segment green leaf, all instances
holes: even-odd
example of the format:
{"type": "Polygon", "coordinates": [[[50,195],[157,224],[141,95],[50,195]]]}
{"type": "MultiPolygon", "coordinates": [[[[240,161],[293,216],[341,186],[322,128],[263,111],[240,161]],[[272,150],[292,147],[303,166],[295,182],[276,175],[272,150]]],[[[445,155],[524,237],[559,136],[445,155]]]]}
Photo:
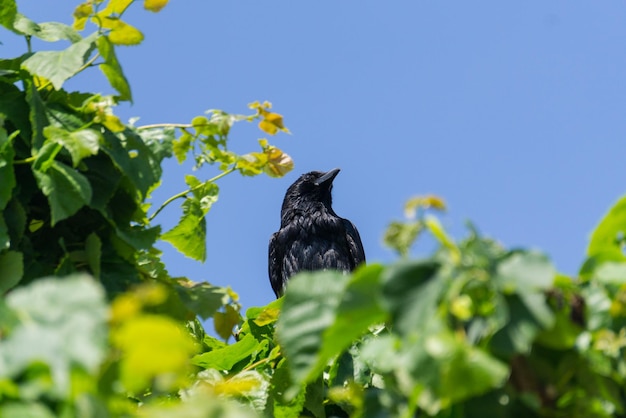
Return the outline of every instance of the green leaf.
{"type": "Polygon", "coordinates": [[[0,254],[0,295],[2,295],[12,288],[22,279],[24,272],[24,264],[23,255],[21,252],[13,251],[9,251],[0,254]]]}
{"type": "Polygon", "coordinates": [[[234,327],[240,323],[241,319],[239,312],[234,307],[230,305],[225,305],[225,312],[216,312],[213,316],[214,328],[218,335],[226,341],[233,335],[233,331],[234,327]]]}
{"type": "Polygon", "coordinates": [[[186,256],[199,261],[205,261],[206,257],[206,224],[205,213],[203,210],[199,199],[194,198],[187,198],[182,205],[183,211],[183,215],[176,226],[161,236],[161,239],[170,243],[179,251],[186,256]]]}
{"type": "Polygon", "coordinates": [[[92,194],[92,190],[90,185],[86,178],[79,172],[57,161],[54,161],[47,171],[40,171],[35,169],[34,173],[40,188],[47,197],[51,208],[51,225],[55,225],[58,222],[71,216],[84,206],[89,204],[92,194]]]}
{"type": "Polygon", "coordinates": [[[240,340],[223,348],[216,349],[196,356],[192,358],[192,363],[206,369],[212,369],[230,371],[235,364],[251,356],[257,350],[260,343],[255,339],[253,335],[249,334],[240,340]]]}
{"type": "Polygon", "coordinates": [[[305,398],[305,391],[303,387],[293,399],[286,399],[285,395],[289,390],[292,385],[289,373],[288,362],[283,360],[279,364],[275,370],[271,380],[270,399],[272,400],[271,409],[271,416],[278,418],[285,418],[300,417],[304,406],[305,398]]]}
{"type": "Polygon", "coordinates": [[[32,142],[30,145],[33,150],[38,150],[43,146],[45,138],[43,134],[43,130],[49,123],[46,113],[46,107],[32,80],[26,80],[27,89],[26,100],[30,107],[29,120],[32,127],[32,142]]]}
{"type": "Polygon", "coordinates": [[[16,17],[17,11],[17,6],[15,0],[0,0],[0,24],[9,30],[13,30],[13,23],[16,17]]]}
{"type": "Polygon", "coordinates": [[[34,75],[42,77],[50,81],[57,90],[61,89],[64,82],[76,74],[87,61],[96,41],[98,34],[95,33],[80,41],[73,44],[65,50],[59,51],[44,51],[36,52],[22,63],[22,67],[34,75]]]}
{"type": "Polygon", "coordinates": [[[437,276],[439,266],[436,262],[425,260],[427,261],[403,261],[387,267],[382,273],[383,291],[383,301],[385,309],[391,314],[393,326],[398,333],[407,335],[419,332],[429,327],[431,320],[436,319],[438,302],[446,286],[446,282],[437,276]]]}
{"type": "Polygon", "coordinates": [[[176,290],[184,305],[195,314],[206,320],[214,315],[226,302],[228,296],[226,288],[213,286],[205,282],[194,284],[191,286],[177,285],[176,290]]]}
{"type": "Polygon", "coordinates": [[[624,240],[626,237],[626,196],[622,196],[616,204],[612,206],[608,212],[603,218],[593,232],[587,250],[587,255],[592,256],[604,253],[611,254],[614,261],[626,260],[623,250],[624,240]]]}
{"type": "Polygon", "coordinates": [[[543,294],[527,295],[521,295],[516,294],[505,296],[507,303],[509,314],[509,322],[501,329],[495,333],[490,343],[494,351],[500,355],[508,357],[518,354],[525,355],[529,353],[534,340],[539,331],[547,329],[551,327],[554,320],[554,316],[547,304],[543,294]]]}
{"type": "Polygon", "coordinates": [[[15,289],[7,297],[7,305],[16,312],[23,323],[12,330],[10,335],[0,342],[0,364],[5,365],[0,370],[0,375],[10,378],[23,373],[31,364],[43,362],[49,367],[51,377],[54,384],[49,390],[55,395],[68,396],[70,387],[70,376],[74,367],[79,367],[91,373],[97,372],[103,359],[107,340],[106,324],[107,318],[107,307],[103,289],[86,275],[76,275],[64,279],[54,278],[41,279],[28,286],[15,289]]]}
{"type": "Polygon", "coordinates": [[[119,94],[119,100],[125,101],[127,100],[132,102],[132,98],[130,86],[123,72],[120,64],[116,56],[114,46],[109,40],[108,36],[102,35],[96,42],[99,53],[104,58],[104,62],[99,66],[101,70],[107,78],[110,84],[119,94]]]}
{"type": "Polygon", "coordinates": [[[106,130],[103,136],[103,141],[101,148],[111,159],[117,167],[130,181],[134,189],[129,188],[128,192],[134,197],[138,191],[141,198],[145,198],[150,190],[160,179],[162,171],[160,165],[160,161],[139,135],[129,130],[124,131],[124,141],[110,131],[106,130]]]}
{"type": "Polygon", "coordinates": [[[11,417],[36,418],[55,418],[55,414],[47,407],[43,403],[30,401],[32,402],[7,402],[0,407],[0,416],[11,417]]]}
{"type": "Polygon", "coordinates": [[[324,333],[336,320],[337,309],[350,276],[331,270],[312,273],[306,272],[297,274],[289,280],[283,303],[282,312],[277,324],[276,335],[288,360],[292,376],[297,384],[313,381],[318,377],[319,354],[324,341],[324,333]]]}
{"type": "Polygon", "coordinates": [[[187,154],[191,148],[193,137],[192,135],[185,131],[184,131],[180,137],[173,142],[173,151],[176,158],[179,163],[185,162],[187,154]]]}
{"type": "Polygon", "coordinates": [[[0,212],[0,251],[7,249],[10,247],[10,243],[11,239],[10,239],[8,227],[4,217],[4,213],[0,212]]]}
{"type": "Polygon", "coordinates": [[[85,251],[87,262],[92,273],[95,278],[99,278],[101,270],[101,262],[102,242],[96,233],[92,232],[87,238],[85,242],[85,251]]]}
{"type": "Polygon", "coordinates": [[[495,280],[504,293],[519,292],[536,292],[540,290],[546,290],[552,287],[556,274],[555,270],[545,255],[535,252],[524,252],[522,253],[515,253],[508,257],[498,265],[495,280]]]}
{"type": "Polygon", "coordinates": [[[45,41],[54,42],[61,40],[70,40],[73,44],[82,40],[82,36],[72,28],[70,26],[57,22],[45,22],[38,24],[40,30],[33,34],[35,36],[45,41]]]}
{"type": "Polygon", "coordinates": [[[5,129],[0,125],[0,179],[3,179],[0,183],[0,211],[6,207],[12,195],[13,189],[16,185],[16,180],[13,165],[13,160],[15,153],[13,147],[5,129]]]}
{"type": "Polygon", "coordinates": [[[77,131],[71,132],[59,127],[51,126],[46,126],[43,131],[44,135],[49,141],[61,144],[64,148],[68,150],[71,156],[74,167],[77,167],[84,158],[97,154],[99,148],[99,144],[102,137],[100,133],[92,129],[82,129],[77,131]]]}
{"type": "Polygon", "coordinates": [[[346,287],[336,311],[337,319],[324,333],[322,346],[317,358],[317,363],[313,369],[312,375],[320,373],[329,361],[351,345],[355,340],[366,332],[370,326],[383,322],[387,316],[386,312],[382,307],[380,278],[383,267],[377,264],[371,264],[357,270],[352,276],[346,287]]]}

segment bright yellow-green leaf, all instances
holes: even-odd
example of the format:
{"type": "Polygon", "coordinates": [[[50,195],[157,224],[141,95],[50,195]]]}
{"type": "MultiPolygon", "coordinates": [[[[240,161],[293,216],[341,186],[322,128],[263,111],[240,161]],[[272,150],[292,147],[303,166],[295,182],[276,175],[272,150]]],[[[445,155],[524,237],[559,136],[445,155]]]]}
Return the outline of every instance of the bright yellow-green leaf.
{"type": "Polygon", "coordinates": [[[112,44],[123,45],[138,45],[143,39],[143,34],[136,28],[117,18],[102,17],[93,19],[101,22],[102,27],[110,30],[108,37],[112,44]]]}
{"type": "Polygon", "coordinates": [[[175,156],[178,162],[180,163],[185,162],[188,151],[190,150],[193,137],[192,135],[185,131],[184,131],[182,135],[177,139],[172,142],[173,150],[175,156]]]}
{"type": "Polygon", "coordinates": [[[173,390],[185,382],[189,368],[189,358],[198,351],[197,345],[183,327],[172,319],[164,316],[144,314],[132,317],[118,328],[112,331],[112,342],[123,353],[120,367],[121,373],[121,380],[126,390],[133,392],[140,391],[152,383],[160,390],[173,390]]]}
{"type": "Polygon", "coordinates": [[[280,309],[276,308],[268,308],[262,311],[256,319],[254,319],[254,323],[259,326],[263,326],[277,321],[280,313],[280,309]]]}
{"type": "Polygon", "coordinates": [[[102,117],[103,118],[99,121],[110,130],[113,132],[120,132],[125,131],[126,127],[120,120],[117,116],[111,114],[107,114],[102,117]]]}
{"type": "Polygon", "coordinates": [[[87,1],[81,4],[76,7],[73,13],[74,21],[72,27],[76,30],[82,31],[85,27],[86,21],[93,11],[93,5],[91,1],[87,1]]]}
{"type": "Polygon", "coordinates": [[[426,226],[439,242],[449,250],[452,257],[453,262],[456,263],[460,262],[461,255],[460,251],[452,239],[448,236],[446,232],[438,220],[438,219],[432,216],[426,216],[424,223],[426,226]]]}
{"type": "Polygon", "coordinates": [[[147,10],[154,12],[158,12],[167,5],[168,1],[169,0],[144,0],[144,8],[147,10]]]}
{"type": "Polygon", "coordinates": [[[120,15],[131,5],[134,0],[109,0],[108,4],[103,10],[98,13],[99,16],[104,17],[108,17],[112,15],[120,15]]]}
{"type": "Polygon", "coordinates": [[[264,149],[264,151],[267,156],[267,163],[264,168],[265,173],[271,177],[282,177],[293,169],[294,163],[291,157],[276,147],[271,146],[264,149]]]}
{"type": "Polygon", "coordinates": [[[424,196],[416,196],[410,199],[406,202],[404,210],[405,216],[409,219],[413,219],[416,217],[417,209],[427,209],[431,208],[442,211],[446,209],[445,201],[441,198],[437,196],[433,195],[428,195],[424,196]]]}
{"type": "Polygon", "coordinates": [[[271,135],[275,135],[279,130],[285,132],[289,133],[288,129],[284,127],[282,115],[276,113],[268,112],[263,113],[263,119],[259,123],[259,128],[265,132],[271,135]]]}
{"type": "Polygon", "coordinates": [[[461,320],[466,320],[472,317],[472,302],[471,298],[467,295],[460,295],[452,300],[450,306],[450,310],[452,314],[461,320]]]}

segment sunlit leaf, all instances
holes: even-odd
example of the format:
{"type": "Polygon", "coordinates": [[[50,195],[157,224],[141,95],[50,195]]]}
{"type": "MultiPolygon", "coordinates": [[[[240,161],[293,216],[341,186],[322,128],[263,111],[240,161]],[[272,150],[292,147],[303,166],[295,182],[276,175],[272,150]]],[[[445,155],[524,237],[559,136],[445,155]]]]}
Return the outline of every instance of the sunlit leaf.
{"type": "Polygon", "coordinates": [[[326,329],[332,325],[336,319],[337,309],[350,276],[334,271],[321,271],[313,273],[306,272],[297,274],[289,280],[283,303],[282,312],[278,322],[276,334],[288,359],[292,376],[297,383],[312,381],[317,378],[319,353],[322,348],[326,329]]]}
{"type": "Polygon", "coordinates": [[[123,354],[121,365],[121,377],[124,387],[131,392],[139,391],[148,386],[150,382],[154,381],[155,386],[161,390],[169,390],[179,385],[186,380],[189,369],[189,356],[197,352],[198,347],[185,330],[180,324],[164,316],[143,314],[138,316],[132,317],[112,332],[112,343],[121,350],[123,354]]]}
{"type": "Polygon", "coordinates": [[[100,133],[92,129],[83,129],[69,133],[67,130],[53,126],[49,126],[44,129],[44,136],[51,141],[58,143],[68,150],[72,158],[73,166],[77,167],[83,158],[97,154],[101,137],[100,133]]]}
{"type": "Polygon", "coordinates": [[[93,1],[89,0],[84,3],[79,4],[75,9],[73,13],[74,20],[72,26],[73,29],[80,31],[84,30],[87,20],[93,11],[93,1]]]}
{"type": "Polygon", "coordinates": [[[404,211],[406,219],[415,219],[419,209],[427,209],[431,208],[442,211],[446,209],[446,205],[444,200],[438,196],[432,195],[428,195],[424,196],[417,196],[410,198],[405,204],[404,211]]]}
{"type": "Polygon", "coordinates": [[[73,44],[65,50],[59,51],[41,51],[35,53],[23,62],[22,67],[34,75],[37,75],[48,79],[57,90],[60,89],[65,81],[75,75],[86,62],[92,49],[95,47],[95,42],[97,37],[97,33],[95,33],[80,41],[73,44]]]}
{"type": "Polygon", "coordinates": [[[167,5],[168,1],[169,0],[144,0],[144,8],[147,10],[154,12],[158,12],[167,5]]]}
{"type": "Polygon", "coordinates": [[[118,18],[103,17],[101,21],[103,27],[110,30],[108,34],[108,39],[111,44],[120,45],[136,45],[142,42],[144,36],[138,29],[118,18]]]}
{"type": "Polygon", "coordinates": [[[193,364],[208,369],[225,370],[229,370],[236,364],[249,357],[258,350],[259,343],[252,334],[248,334],[238,341],[234,343],[221,348],[197,355],[192,360],[193,364]]]}
{"type": "Polygon", "coordinates": [[[292,170],[294,166],[294,163],[290,156],[279,149],[271,146],[264,149],[264,151],[267,156],[267,162],[264,168],[265,173],[271,177],[282,177],[292,170]]]}
{"type": "Polygon", "coordinates": [[[50,42],[55,42],[61,40],[68,40],[74,43],[79,42],[82,38],[73,28],[64,24],[57,22],[46,22],[38,24],[39,30],[34,33],[33,35],[40,39],[50,42]]]}
{"type": "Polygon", "coordinates": [[[13,30],[13,23],[15,19],[17,12],[17,6],[15,0],[0,0],[0,24],[9,30],[13,30]]]}
{"type": "Polygon", "coordinates": [[[606,254],[606,259],[610,259],[614,261],[626,260],[623,249],[625,244],[626,236],[626,195],[617,201],[609,210],[607,214],[602,219],[593,232],[587,250],[587,256],[595,256],[601,254],[606,254]]]}
{"type": "MultiPolygon", "coordinates": [[[[99,67],[106,77],[113,88],[119,92],[119,100],[128,100],[132,102],[132,98],[130,86],[123,72],[116,55],[114,46],[107,36],[100,36],[97,41],[97,47],[100,54],[104,58],[104,63],[101,63],[99,67]]],[[[111,129],[115,132],[119,131],[119,129],[111,129]]]]}
{"type": "Polygon", "coordinates": [[[55,278],[41,279],[28,286],[15,289],[7,296],[7,303],[18,315],[21,325],[13,330],[9,337],[0,342],[0,363],[5,365],[0,374],[5,377],[16,376],[24,371],[32,364],[44,362],[49,366],[51,378],[54,382],[54,392],[67,396],[70,386],[70,378],[73,368],[78,367],[91,373],[95,373],[102,361],[106,344],[106,304],[103,289],[90,278],[85,275],[77,275],[63,279],[55,278]]]}

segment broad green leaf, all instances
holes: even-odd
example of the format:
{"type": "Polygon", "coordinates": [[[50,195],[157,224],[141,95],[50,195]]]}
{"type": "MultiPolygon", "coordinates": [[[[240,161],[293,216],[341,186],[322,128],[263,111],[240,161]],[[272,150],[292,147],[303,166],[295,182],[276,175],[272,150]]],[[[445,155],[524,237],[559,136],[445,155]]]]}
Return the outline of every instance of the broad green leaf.
{"type": "Polygon", "coordinates": [[[421,330],[429,327],[429,321],[436,319],[438,302],[446,287],[445,281],[436,275],[440,265],[432,261],[403,261],[387,267],[382,273],[383,291],[383,306],[391,314],[393,327],[398,333],[406,335],[417,333],[421,330]]]}
{"type": "Polygon", "coordinates": [[[119,328],[112,331],[111,338],[113,345],[122,351],[122,359],[120,367],[121,381],[126,390],[133,392],[139,391],[147,387],[152,381],[158,390],[172,390],[185,382],[189,371],[189,357],[197,352],[198,346],[191,337],[179,323],[165,316],[146,314],[132,317],[123,323],[119,328]]]}
{"type": "Polygon", "coordinates": [[[198,198],[186,198],[182,206],[183,210],[183,215],[176,226],[161,236],[161,239],[168,242],[184,255],[193,259],[200,261],[205,261],[206,257],[206,224],[205,213],[198,198]]]}
{"type": "Polygon", "coordinates": [[[230,371],[234,365],[249,357],[258,350],[260,342],[256,340],[252,334],[248,334],[240,340],[233,344],[194,356],[192,360],[192,364],[208,369],[213,369],[223,371],[230,371]]]}
{"type": "MultiPolygon", "coordinates": [[[[4,114],[7,120],[11,122],[20,133],[20,140],[29,139],[33,136],[29,119],[30,110],[26,100],[26,93],[12,84],[0,82],[0,113],[4,114]]],[[[19,72],[20,67],[23,56],[12,60],[0,60],[0,68],[10,69],[12,71],[19,72]]]]}
{"type": "Polygon", "coordinates": [[[324,339],[324,332],[336,321],[337,309],[350,276],[334,271],[325,271],[300,273],[289,280],[283,303],[282,312],[277,324],[276,335],[289,362],[290,369],[295,382],[300,383],[314,381],[317,377],[319,355],[324,339]]]}
{"type": "Polygon", "coordinates": [[[505,296],[507,303],[509,314],[509,320],[507,324],[494,335],[490,342],[493,351],[503,356],[509,357],[519,354],[526,355],[530,350],[535,337],[539,331],[550,328],[554,320],[554,315],[547,305],[543,294],[539,293],[533,295],[517,294],[505,296]]]}
{"type": "Polygon", "coordinates": [[[42,77],[50,81],[55,88],[59,91],[65,81],[75,75],[86,62],[93,48],[98,35],[95,33],[80,41],[73,44],[65,50],[59,51],[41,51],[35,53],[23,62],[22,67],[34,75],[42,77]]]}
{"type": "Polygon", "coordinates": [[[0,254],[0,295],[2,295],[12,288],[22,279],[24,272],[24,258],[22,252],[12,251],[8,251],[0,254]]]}
{"type": "Polygon", "coordinates": [[[13,29],[18,33],[29,36],[36,36],[37,33],[41,31],[40,26],[35,22],[18,12],[15,17],[13,24],[13,29]]]}
{"type": "Polygon", "coordinates": [[[6,130],[0,125],[0,179],[3,179],[0,183],[0,211],[6,207],[11,198],[13,189],[16,185],[16,180],[13,165],[13,160],[15,153],[10,139],[7,135],[6,130]]]}
{"type": "Polygon", "coordinates": [[[408,256],[410,248],[416,240],[424,227],[423,223],[419,221],[403,222],[393,221],[388,226],[383,237],[383,241],[385,245],[393,249],[403,256],[408,256]]]}
{"type": "Polygon", "coordinates": [[[76,275],[62,279],[57,277],[41,279],[27,286],[14,289],[6,298],[8,306],[15,311],[20,319],[21,324],[0,342],[0,362],[7,366],[0,370],[1,377],[12,377],[20,375],[32,364],[42,362],[48,366],[54,386],[50,390],[56,395],[69,396],[70,378],[73,368],[78,367],[90,373],[96,373],[104,357],[104,353],[107,342],[106,329],[107,312],[105,296],[102,288],[86,275],[76,275]]]}
{"type": "Polygon", "coordinates": [[[545,255],[535,252],[524,252],[522,253],[515,253],[508,257],[498,265],[495,277],[496,282],[503,292],[508,293],[514,292],[531,293],[541,290],[546,290],[552,286],[557,273],[545,255]]]}
{"type": "Polygon", "coordinates": [[[119,100],[123,101],[127,100],[132,102],[132,96],[130,86],[123,72],[120,64],[116,56],[114,45],[109,40],[108,36],[100,36],[96,42],[98,50],[104,61],[99,67],[106,77],[111,85],[119,94],[119,100]]]}
{"type": "Polygon", "coordinates": [[[54,42],[61,40],[68,40],[74,43],[81,41],[82,37],[71,27],[59,22],[46,22],[37,24],[38,28],[32,35],[45,41],[54,42]]]}
{"type": "Polygon", "coordinates": [[[84,158],[97,154],[101,137],[100,133],[92,129],[82,129],[77,131],[71,132],[59,127],[51,126],[47,126],[43,132],[45,137],[50,141],[61,144],[64,148],[68,150],[72,158],[73,166],[77,167],[84,158]]]}
{"type": "Polygon", "coordinates": [[[610,254],[613,261],[620,261],[626,259],[623,251],[624,245],[624,238],[626,235],[626,196],[622,196],[609,210],[592,233],[590,241],[587,250],[587,255],[592,256],[604,253],[610,254]]]}
{"type": "Polygon", "coordinates": [[[199,283],[189,282],[189,284],[182,284],[176,287],[177,292],[183,304],[195,314],[206,320],[214,315],[216,311],[226,303],[228,298],[227,291],[225,288],[211,285],[208,283],[199,283]]]}
{"type": "Polygon", "coordinates": [[[13,30],[13,23],[15,19],[17,12],[17,6],[15,0],[0,0],[0,24],[9,30],[13,30]]]}
{"type": "Polygon", "coordinates": [[[269,406],[272,417],[279,418],[285,418],[300,417],[304,406],[305,398],[305,390],[303,386],[296,396],[287,400],[286,395],[292,385],[287,361],[283,360],[279,364],[275,370],[271,380],[270,398],[272,402],[269,406]]]}
{"type": "Polygon", "coordinates": [[[351,345],[355,340],[366,332],[370,326],[383,322],[387,315],[382,306],[382,299],[380,278],[383,267],[377,264],[372,264],[361,268],[354,272],[347,285],[336,311],[336,321],[324,332],[322,346],[317,358],[317,363],[311,372],[311,376],[320,373],[329,361],[351,345]]]}
{"type": "Polygon", "coordinates": [[[145,198],[150,190],[160,179],[162,171],[159,161],[156,156],[140,136],[128,130],[124,132],[124,142],[118,136],[108,131],[104,131],[104,138],[100,149],[110,156],[114,163],[121,172],[125,174],[136,190],[129,190],[133,198],[138,191],[141,198],[145,198]]]}
{"type": "Polygon", "coordinates": [[[451,357],[438,359],[441,363],[441,386],[438,391],[443,398],[448,398],[450,402],[458,402],[487,392],[504,384],[509,374],[509,369],[507,365],[486,353],[480,349],[457,341],[450,335],[448,343],[456,346],[451,357]]]}
{"type": "Polygon", "coordinates": [[[0,416],[9,417],[38,418],[55,418],[56,415],[44,404],[39,402],[34,402],[7,402],[0,407],[0,416]]]}
{"type": "Polygon", "coordinates": [[[84,206],[89,204],[92,194],[92,190],[90,184],[82,174],[60,162],[54,161],[46,172],[34,170],[34,174],[41,189],[48,199],[51,210],[51,224],[54,225],[58,222],[71,216],[84,206]]]}
{"type": "Polygon", "coordinates": [[[167,5],[167,4],[169,0],[144,0],[144,8],[147,10],[154,12],[158,12],[167,5]]]}

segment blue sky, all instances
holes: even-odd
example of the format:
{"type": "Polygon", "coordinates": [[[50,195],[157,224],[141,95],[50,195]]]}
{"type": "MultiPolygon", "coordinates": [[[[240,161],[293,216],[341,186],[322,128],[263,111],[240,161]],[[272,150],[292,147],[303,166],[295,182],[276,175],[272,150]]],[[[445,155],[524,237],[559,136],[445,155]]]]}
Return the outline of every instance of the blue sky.
{"type": "MultiPolygon", "coordinates": [[[[606,210],[625,192],[626,84],[626,3],[617,1],[594,2],[540,1],[512,2],[488,1],[447,3],[409,0],[391,2],[351,1],[333,2],[173,1],[157,15],[142,10],[139,4],[126,18],[145,33],[143,45],[120,49],[119,56],[133,90],[135,103],[116,109],[123,119],[140,116],[140,124],[186,121],[212,107],[245,114],[248,102],[269,100],[293,133],[269,139],[294,158],[297,168],[284,179],[228,177],[219,181],[223,192],[208,217],[208,260],[204,265],[177,255],[168,244],[161,245],[170,274],[234,287],[245,307],[266,304],[274,298],[267,276],[267,241],[279,225],[279,211],[286,188],[304,171],[342,168],[334,187],[335,212],[352,220],[359,229],[369,261],[391,262],[395,257],[380,240],[388,221],[401,217],[404,201],[413,195],[433,193],[444,197],[450,209],[442,218],[443,225],[457,238],[465,235],[464,221],[471,219],[483,233],[496,238],[509,247],[524,246],[546,251],[560,271],[574,275],[583,259],[588,236],[606,210]]],[[[75,1],[18,1],[21,12],[38,21],[55,20],[70,23],[75,1]]],[[[183,176],[190,168],[167,162],[163,186],[153,197],[157,203],[184,189],[183,176]]],[[[251,125],[234,128],[231,138],[232,149],[242,152],[256,149],[261,132],[251,125]]],[[[93,69],[67,84],[67,88],[111,93],[100,73],[93,69]]],[[[13,57],[23,52],[23,40],[0,31],[0,57],[13,57]]],[[[173,226],[181,212],[175,203],[155,219],[167,228],[173,226]]],[[[430,246],[422,244],[414,253],[426,255],[430,246]]],[[[211,178],[216,172],[197,172],[200,178],[211,178]]]]}

